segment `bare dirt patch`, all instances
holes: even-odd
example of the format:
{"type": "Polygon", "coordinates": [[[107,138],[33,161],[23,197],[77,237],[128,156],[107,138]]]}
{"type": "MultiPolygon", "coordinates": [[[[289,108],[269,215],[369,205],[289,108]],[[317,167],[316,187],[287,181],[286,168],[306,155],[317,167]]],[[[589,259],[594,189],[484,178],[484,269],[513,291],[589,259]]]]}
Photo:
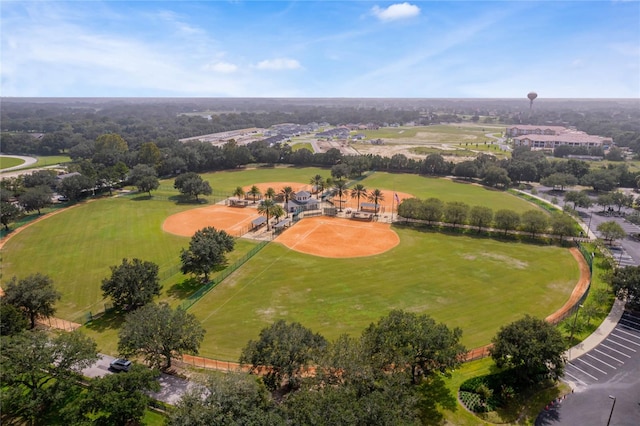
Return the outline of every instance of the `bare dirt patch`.
{"type": "MultiPolygon", "coordinates": [[[[378,199],[378,203],[381,207],[380,213],[390,213],[393,206],[393,211],[397,211],[398,201],[403,201],[404,199],[415,198],[413,194],[387,190],[381,190],[383,196],[383,200],[378,199]],[[396,200],[394,194],[397,194],[399,200],[396,200]]],[[[356,198],[351,198],[349,191],[343,198],[343,208],[357,209],[357,205],[358,203],[356,198]]],[[[360,204],[365,203],[372,203],[365,197],[360,199],[360,204]]],[[[333,201],[336,206],[338,206],[338,198],[334,197],[333,201]]],[[[369,191],[374,188],[366,188],[369,191]]]]}
{"type": "Polygon", "coordinates": [[[400,240],[398,235],[392,230],[389,224],[376,222],[361,222],[347,219],[323,217],[305,218],[277,237],[275,241],[280,243],[293,250],[312,255],[331,258],[347,258],[368,256],[380,254],[389,250],[399,244],[400,240]]]}
{"type": "Polygon", "coordinates": [[[219,230],[223,230],[232,235],[237,236],[241,235],[247,232],[251,226],[251,221],[260,216],[256,209],[247,207],[243,208],[215,205],[189,210],[169,216],[163,223],[162,228],[166,232],[182,236],[190,237],[194,235],[196,231],[208,226],[212,226],[219,230]]]}

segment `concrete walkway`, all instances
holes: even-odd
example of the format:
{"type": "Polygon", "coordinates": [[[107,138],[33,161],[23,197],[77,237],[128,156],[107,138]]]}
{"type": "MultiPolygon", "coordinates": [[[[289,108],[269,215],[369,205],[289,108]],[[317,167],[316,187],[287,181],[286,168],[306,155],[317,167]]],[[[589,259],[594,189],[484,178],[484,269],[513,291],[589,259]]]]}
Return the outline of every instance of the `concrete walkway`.
{"type": "Polygon", "coordinates": [[[565,354],[569,362],[573,360],[595,348],[597,346],[611,333],[618,323],[624,311],[625,301],[616,299],[609,314],[595,331],[582,342],[566,351],[565,354]]]}

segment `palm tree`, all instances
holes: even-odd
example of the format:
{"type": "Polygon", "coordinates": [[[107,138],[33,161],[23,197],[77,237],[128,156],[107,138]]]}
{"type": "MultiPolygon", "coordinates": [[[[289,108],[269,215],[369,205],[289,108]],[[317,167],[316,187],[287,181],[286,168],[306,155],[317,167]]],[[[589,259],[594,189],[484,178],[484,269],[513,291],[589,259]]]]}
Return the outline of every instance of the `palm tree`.
{"type": "Polygon", "coordinates": [[[356,184],[351,190],[350,194],[352,199],[353,198],[357,198],[357,204],[358,202],[357,210],[360,210],[360,198],[362,197],[366,197],[367,195],[367,191],[364,185],[360,184],[356,184]]]}
{"type": "Polygon", "coordinates": [[[261,193],[259,189],[256,185],[253,185],[249,191],[248,192],[253,198],[253,202],[255,205],[256,199],[261,193]]]}
{"type": "Polygon", "coordinates": [[[375,214],[377,214],[378,210],[378,201],[384,201],[384,196],[383,192],[379,189],[375,188],[377,189],[372,190],[368,197],[369,201],[373,202],[374,206],[375,214]]]}
{"type": "Polygon", "coordinates": [[[278,217],[282,215],[283,211],[282,207],[273,200],[271,199],[266,199],[261,202],[257,209],[259,213],[265,215],[267,220],[267,230],[271,230],[270,229],[269,217],[278,217]]]}
{"type": "Polygon", "coordinates": [[[316,198],[318,198],[320,193],[322,189],[323,190],[324,183],[324,179],[318,174],[311,178],[310,183],[315,186],[316,192],[316,198]]]}
{"type": "Polygon", "coordinates": [[[245,192],[243,188],[239,186],[238,185],[232,194],[234,196],[239,198],[243,198],[245,194],[245,192]]]}
{"type": "Polygon", "coordinates": [[[345,181],[341,179],[337,179],[333,184],[334,189],[335,189],[339,199],[339,211],[342,212],[342,207],[343,199],[342,201],[343,196],[347,193],[347,185],[345,181]]]}
{"type": "MultiPolygon", "coordinates": [[[[284,198],[284,204],[286,208],[288,202],[292,197],[294,193],[294,192],[291,186],[285,186],[280,192],[284,198]]],[[[288,215],[288,210],[287,212],[287,217],[288,215]]]]}
{"type": "Polygon", "coordinates": [[[273,198],[276,194],[275,190],[271,187],[269,187],[265,192],[265,197],[269,199],[273,199],[273,198]]]}

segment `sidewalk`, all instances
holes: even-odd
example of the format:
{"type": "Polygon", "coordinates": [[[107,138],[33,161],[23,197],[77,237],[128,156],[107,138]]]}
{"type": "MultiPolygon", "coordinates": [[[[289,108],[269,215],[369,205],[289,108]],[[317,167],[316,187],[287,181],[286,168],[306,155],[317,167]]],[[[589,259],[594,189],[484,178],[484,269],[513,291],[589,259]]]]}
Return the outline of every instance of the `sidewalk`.
{"type": "Polygon", "coordinates": [[[566,351],[565,354],[569,362],[588,352],[597,346],[613,331],[620,319],[624,311],[625,301],[616,299],[608,316],[603,321],[601,325],[589,336],[582,342],[566,351]]]}

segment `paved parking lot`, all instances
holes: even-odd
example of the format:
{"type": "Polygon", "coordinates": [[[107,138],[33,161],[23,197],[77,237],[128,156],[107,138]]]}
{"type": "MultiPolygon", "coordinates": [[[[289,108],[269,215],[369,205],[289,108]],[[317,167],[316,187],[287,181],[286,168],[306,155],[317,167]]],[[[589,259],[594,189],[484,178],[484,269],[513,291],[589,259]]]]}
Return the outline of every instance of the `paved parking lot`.
{"type": "Polygon", "coordinates": [[[596,347],[567,364],[564,379],[575,389],[573,393],[549,406],[536,420],[536,425],[606,425],[611,415],[611,425],[640,425],[640,315],[624,312],[621,319],[611,333],[596,347]]]}
{"type": "MultiPolygon", "coordinates": [[[[565,379],[574,384],[574,390],[585,386],[608,380],[617,374],[619,370],[623,370],[626,363],[640,356],[640,318],[629,313],[625,312],[614,330],[600,345],[589,352],[568,363],[565,369],[565,379]]],[[[636,372],[640,376],[640,370],[636,372]]]]}

